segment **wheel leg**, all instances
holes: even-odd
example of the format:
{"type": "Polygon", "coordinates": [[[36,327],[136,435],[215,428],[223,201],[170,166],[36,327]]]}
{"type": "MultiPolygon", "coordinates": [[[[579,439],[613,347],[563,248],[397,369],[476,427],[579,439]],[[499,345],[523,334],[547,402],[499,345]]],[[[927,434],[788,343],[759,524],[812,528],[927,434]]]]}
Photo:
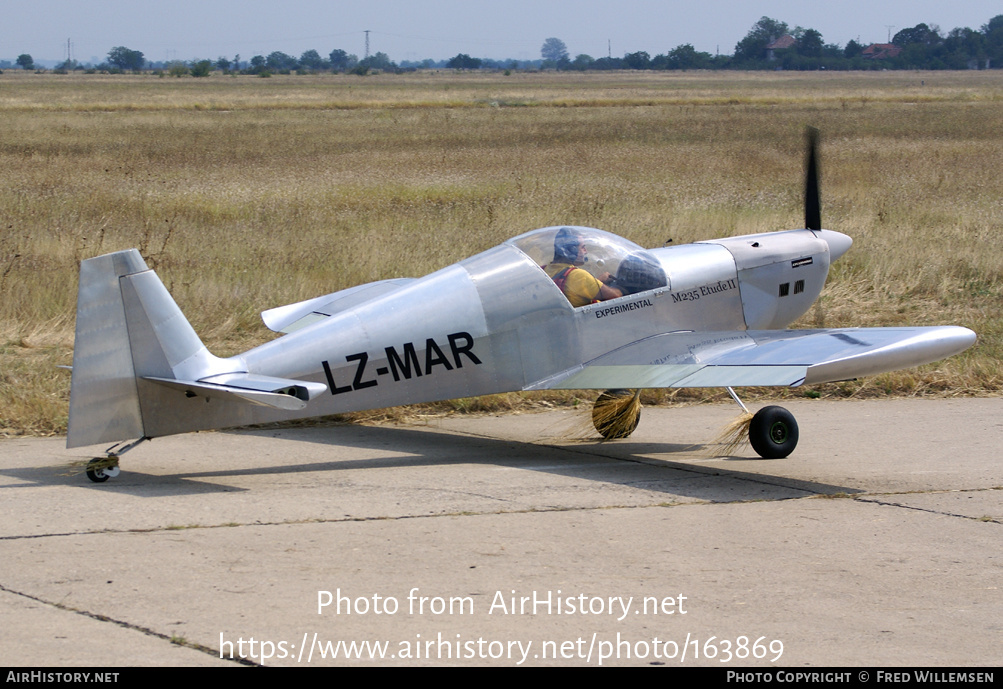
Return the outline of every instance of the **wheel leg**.
{"type": "Polygon", "coordinates": [[[750,413],[748,409],[735,392],[732,387],[725,387],[726,390],[734,401],[740,406],[744,413],[748,414],[750,413]]]}

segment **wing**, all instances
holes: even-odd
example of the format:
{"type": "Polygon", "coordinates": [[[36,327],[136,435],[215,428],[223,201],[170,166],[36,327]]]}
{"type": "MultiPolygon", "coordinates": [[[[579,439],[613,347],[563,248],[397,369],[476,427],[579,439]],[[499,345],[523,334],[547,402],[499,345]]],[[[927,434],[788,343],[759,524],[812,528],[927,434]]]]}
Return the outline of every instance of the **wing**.
{"type": "Polygon", "coordinates": [[[693,331],[665,333],[640,340],[530,385],[526,389],[590,389],[684,387],[794,386],[843,380],[921,365],[964,351],[976,341],[975,333],[966,328],[954,326],[931,327],[709,332],[697,333],[693,331]]]}

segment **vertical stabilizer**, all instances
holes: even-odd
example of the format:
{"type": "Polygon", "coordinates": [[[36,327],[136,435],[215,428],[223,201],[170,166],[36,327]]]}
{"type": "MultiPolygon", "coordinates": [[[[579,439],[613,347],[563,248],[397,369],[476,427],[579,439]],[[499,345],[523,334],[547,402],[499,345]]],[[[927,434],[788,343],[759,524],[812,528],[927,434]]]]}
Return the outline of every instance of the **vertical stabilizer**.
{"type": "Polygon", "coordinates": [[[137,250],[126,250],[86,260],[81,263],[77,310],[67,443],[71,447],[146,437],[149,423],[144,423],[144,404],[138,379],[145,377],[172,379],[205,375],[216,360],[204,346],[156,274],[148,268],[137,250]]]}

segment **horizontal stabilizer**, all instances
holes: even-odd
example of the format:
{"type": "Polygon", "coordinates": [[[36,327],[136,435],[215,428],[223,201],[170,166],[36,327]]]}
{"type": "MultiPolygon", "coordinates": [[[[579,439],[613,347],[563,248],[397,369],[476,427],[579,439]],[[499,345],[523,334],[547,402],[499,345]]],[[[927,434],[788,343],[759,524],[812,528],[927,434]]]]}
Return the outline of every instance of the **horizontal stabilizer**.
{"type": "Polygon", "coordinates": [[[844,380],[922,365],[954,355],[970,347],[976,340],[975,333],[966,328],[954,326],[933,327],[723,332],[674,332],[650,337],[617,349],[591,361],[530,385],[525,389],[578,389],[773,386],[794,386],[844,380]]]}
{"type": "Polygon", "coordinates": [[[289,411],[295,411],[305,408],[310,400],[327,391],[327,386],[321,383],[303,381],[240,373],[219,374],[199,381],[190,381],[151,377],[145,379],[183,392],[190,397],[197,396],[229,400],[266,406],[289,411]]]}
{"type": "Polygon", "coordinates": [[[364,302],[389,294],[412,282],[411,278],[398,278],[368,283],[323,296],[263,311],[261,316],[266,326],[275,332],[290,333],[334,315],[349,308],[353,308],[364,302]]]}

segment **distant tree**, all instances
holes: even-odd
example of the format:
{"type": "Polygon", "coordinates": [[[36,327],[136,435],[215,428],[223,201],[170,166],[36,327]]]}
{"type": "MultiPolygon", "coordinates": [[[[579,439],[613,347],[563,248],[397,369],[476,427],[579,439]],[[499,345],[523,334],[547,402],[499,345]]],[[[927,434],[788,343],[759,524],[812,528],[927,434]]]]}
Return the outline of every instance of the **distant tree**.
{"type": "Polygon", "coordinates": [[[268,55],[265,61],[265,65],[267,69],[276,72],[288,73],[296,68],[298,63],[297,58],[280,51],[274,51],[268,55]]]}
{"type": "Polygon", "coordinates": [[[225,73],[228,73],[230,70],[231,64],[230,60],[222,56],[216,60],[215,65],[216,68],[225,73]]]}
{"type": "Polygon", "coordinates": [[[821,57],[824,44],[822,36],[817,30],[812,29],[808,29],[803,31],[798,38],[797,53],[806,57],[821,57]]]}
{"type": "Polygon", "coordinates": [[[211,73],[213,64],[211,60],[205,59],[206,60],[193,61],[190,67],[190,70],[193,77],[208,77],[211,73]]]}
{"type": "Polygon", "coordinates": [[[822,57],[832,59],[837,61],[843,58],[843,48],[835,43],[828,43],[823,45],[822,50],[822,57]]]}
{"type": "Polygon", "coordinates": [[[738,60],[758,60],[765,59],[766,46],[788,32],[788,24],[764,16],[752,27],[747,35],[736,45],[734,57],[738,60]]]}
{"type": "Polygon", "coordinates": [[[990,34],[993,31],[999,29],[1003,29],[1003,14],[995,16],[986,24],[981,27],[981,32],[986,35],[990,34]]]}
{"type": "Polygon", "coordinates": [[[994,17],[985,25],[981,27],[981,31],[985,37],[986,41],[986,51],[987,57],[990,61],[990,66],[998,68],[1003,66],[1003,14],[994,17]]]}
{"type": "Polygon", "coordinates": [[[988,46],[986,37],[983,33],[975,31],[969,28],[955,28],[948,33],[944,40],[943,46],[944,50],[944,58],[949,68],[954,69],[963,69],[983,66],[988,56],[988,46]]]}
{"type": "Polygon", "coordinates": [[[861,54],[865,46],[862,45],[856,41],[851,39],[846,45],[843,52],[843,56],[846,58],[854,58],[861,54]]]}
{"type": "Polygon", "coordinates": [[[616,70],[625,68],[622,58],[611,58],[607,57],[597,59],[591,64],[590,69],[599,70],[616,70]]]}
{"type": "Polygon", "coordinates": [[[303,52],[299,60],[299,66],[304,69],[316,71],[324,68],[324,60],[316,50],[311,49],[303,52]]]}
{"type": "Polygon", "coordinates": [[[628,69],[639,70],[649,69],[651,61],[650,56],[646,51],[639,51],[634,53],[626,54],[622,60],[628,69]]]}
{"type": "Polygon", "coordinates": [[[395,71],[397,66],[392,62],[387,54],[382,52],[378,52],[358,62],[360,67],[364,67],[368,69],[377,69],[385,71],[395,71]]]}
{"type": "Polygon", "coordinates": [[[170,76],[179,78],[188,75],[190,72],[189,66],[184,62],[180,60],[175,60],[170,62],[166,65],[170,76]]]}
{"type": "Polygon", "coordinates": [[[552,61],[556,63],[565,60],[569,60],[569,56],[567,48],[563,41],[554,37],[546,39],[541,48],[541,56],[544,61],[552,61]]]}
{"type": "Polygon", "coordinates": [[[948,66],[942,59],[942,55],[937,55],[942,40],[937,27],[922,23],[913,27],[901,30],[892,38],[892,43],[902,48],[901,53],[893,60],[898,67],[912,68],[942,69],[948,66]]]}
{"type": "Polygon", "coordinates": [[[935,27],[931,27],[924,23],[922,23],[910,28],[904,29],[895,34],[891,42],[898,46],[905,46],[914,43],[918,43],[930,46],[940,43],[941,38],[935,27]]]}
{"type": "Polygon", "coordinates": [[[590,55],[584,54],[580,54],[576,56],[571,65],[571,69],[584,70],[588,69],[595,61],[590,55]]]}
{"type": "Polygon", "coordinates": [[[253,74],[259,74],[266,71],[266,58],[260,55],[256,55],[251,58],[249,65],[249,71],[253,74]]]}
{"type": "Polygon", "coordinates": [[[446,67],[452,69],[480,69],[482,65],[482,60],[461,53],[452,58],[446,63],[446,67]]]}
{"type": "Polygon", "coordinates": [[[346,51],[339,49],[335,49],[329,54],[329,58],[332,70],[339,72],[344,72],[349,70],[357,64],[357,58],[353,55],[349,55],[346,51]]]}
{"type": "Polygon", "coordinates": [[[109,51],[108,56],[108,63],[122,70],[141,71],[145,63],[144,54],[139,51],[129,49],[123,46],[118,46],[109,51]]]}
{"type": "Polygon", "coordinates": [[[16,60],[16,64],[24,70],[29,70],[34,69],[33,59],[30,54],[20,54],[16,60]]]}
{"type": "Polygon", "coordinates": [[[711,55],[705,52],[699,52],[690,44],[683,44],[669,51],[666,67],[669,69],[694,69],[705,68],[710,65],[711,55]]]}

